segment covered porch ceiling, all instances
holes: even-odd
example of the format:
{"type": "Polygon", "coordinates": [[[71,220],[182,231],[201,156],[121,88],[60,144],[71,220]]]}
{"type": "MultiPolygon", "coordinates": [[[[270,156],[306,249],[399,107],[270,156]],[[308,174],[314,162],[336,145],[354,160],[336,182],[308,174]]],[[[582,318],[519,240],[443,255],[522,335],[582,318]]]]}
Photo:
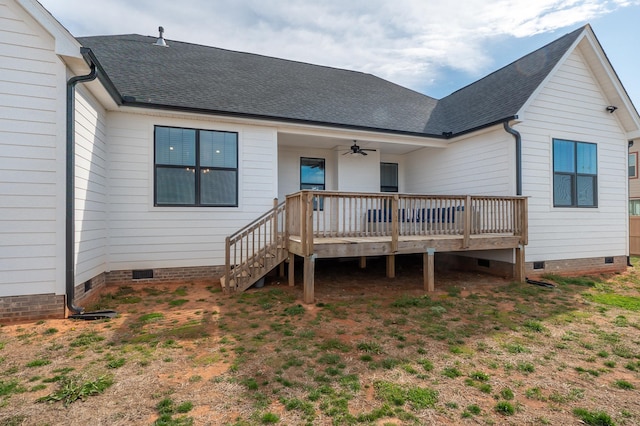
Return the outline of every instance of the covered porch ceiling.
{"type": "Polygon", "coordinates": [[[446,148],[446,142],[444,140],[420,138],[415,137],[407,138],[403,138],[392,136],[388,138],[370,135],[360,135],[356,134],[350,135],[330,135],[328,136],[289,132],[278,131],[278,146],[285,146],[313,148],[336,150],[347,150],[356,140],[359,147],[369,149],[375,149],[379,151],[383,154],[396,155],[402,155],[407,154],[419,149],[429,147],[446,148]]]}

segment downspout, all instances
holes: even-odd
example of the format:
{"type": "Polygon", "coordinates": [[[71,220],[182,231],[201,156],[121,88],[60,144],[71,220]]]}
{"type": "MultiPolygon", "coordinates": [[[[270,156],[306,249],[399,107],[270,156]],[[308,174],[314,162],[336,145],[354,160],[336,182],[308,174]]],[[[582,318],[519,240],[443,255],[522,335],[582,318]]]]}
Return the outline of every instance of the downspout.
{"type": "Polygon", "coordinates": [[[521,196],[522,194],[522,141],[521,134],[509,125],[509,121],[504,121],[503,123],[505,131],[514,136],[516,144],[516,195],[521,196]]]}
{"type": "Polygon", "coordinates": [[[88,75],[71,77],[67,82],[66,110],[66,220],[65,224],[66,240],[65,256],[66,264],[66,273],[65,277],[66,285],[66,303],[69,310],[74,313],[82,313],[85,308],[74,305],[75,293],[75,264],[74,260],[75,248],[75,86],[79,83],[84,83],[94,80],[97,76],[97,71],[95,63],[91,62],[90,67],[91,71],[88,75]]]}

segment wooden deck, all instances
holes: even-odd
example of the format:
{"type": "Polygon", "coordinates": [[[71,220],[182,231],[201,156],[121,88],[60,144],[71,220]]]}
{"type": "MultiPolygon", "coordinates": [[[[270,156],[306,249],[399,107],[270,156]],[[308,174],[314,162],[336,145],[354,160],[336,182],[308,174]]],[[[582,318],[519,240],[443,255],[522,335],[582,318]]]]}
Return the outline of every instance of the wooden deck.
{"type": "Polygon", "coordinates": [[[363,264],[367,256],[387,256],[387,276],[395,277],[395,254],[423,253],[425,290],[434,291],[434,252],[456,252],[478,250],[515,249],[516,261],[514,268],[515,280],[524,281],[524,247],[527,243],[527,199],[522,197],[472,196],[440,196],[382,193],[378,194],[350,193],[327,191],[302,191],[287,197],[285,205],[286,216],[285,239],[289,256],[289,281],[293,285],[294,269],[293,255],[304,257],[304,303],[313,303],[315,258],[361,257],[363,264]]]}

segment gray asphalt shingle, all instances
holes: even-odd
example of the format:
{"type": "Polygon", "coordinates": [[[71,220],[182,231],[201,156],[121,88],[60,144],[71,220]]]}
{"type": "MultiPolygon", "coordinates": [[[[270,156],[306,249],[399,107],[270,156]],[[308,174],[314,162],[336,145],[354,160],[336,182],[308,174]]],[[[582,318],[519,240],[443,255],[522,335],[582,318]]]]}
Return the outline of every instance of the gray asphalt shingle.
{"type": "Polygon", "coordinates": [[[369,74],[187,43],[168,40],[169,48],[154,46],[155,38],[137,35],[101,36],[78,38],[82,45],[91,49],[119,93],[129,101],[135,98],[135,104],[268,118],[290,120],[340,126],[429,135],[441,135],[444,131],[456,134],[513,116],[554,67],[584,28],[573,32],[466,87],[438,101],[432,98],[369,74]]]}

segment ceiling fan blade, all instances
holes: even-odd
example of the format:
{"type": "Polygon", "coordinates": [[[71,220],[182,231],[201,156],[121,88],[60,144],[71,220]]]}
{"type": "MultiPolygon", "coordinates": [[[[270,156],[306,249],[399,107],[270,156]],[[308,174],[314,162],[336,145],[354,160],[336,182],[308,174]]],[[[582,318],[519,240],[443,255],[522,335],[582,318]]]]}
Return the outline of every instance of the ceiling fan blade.
{"type": "Polygon", "coordinates": [[[365,156],[368,155],[365,151],[364,153],[364,150],[360,150],[359,153],[365,156]]]}
{"type": "Polygon", "coordinates": [[[370,149],[362,148],[364,149],[360,149],[360,151],[369,151],[374,152],[377,150],[375,149],[370,149]]]}

